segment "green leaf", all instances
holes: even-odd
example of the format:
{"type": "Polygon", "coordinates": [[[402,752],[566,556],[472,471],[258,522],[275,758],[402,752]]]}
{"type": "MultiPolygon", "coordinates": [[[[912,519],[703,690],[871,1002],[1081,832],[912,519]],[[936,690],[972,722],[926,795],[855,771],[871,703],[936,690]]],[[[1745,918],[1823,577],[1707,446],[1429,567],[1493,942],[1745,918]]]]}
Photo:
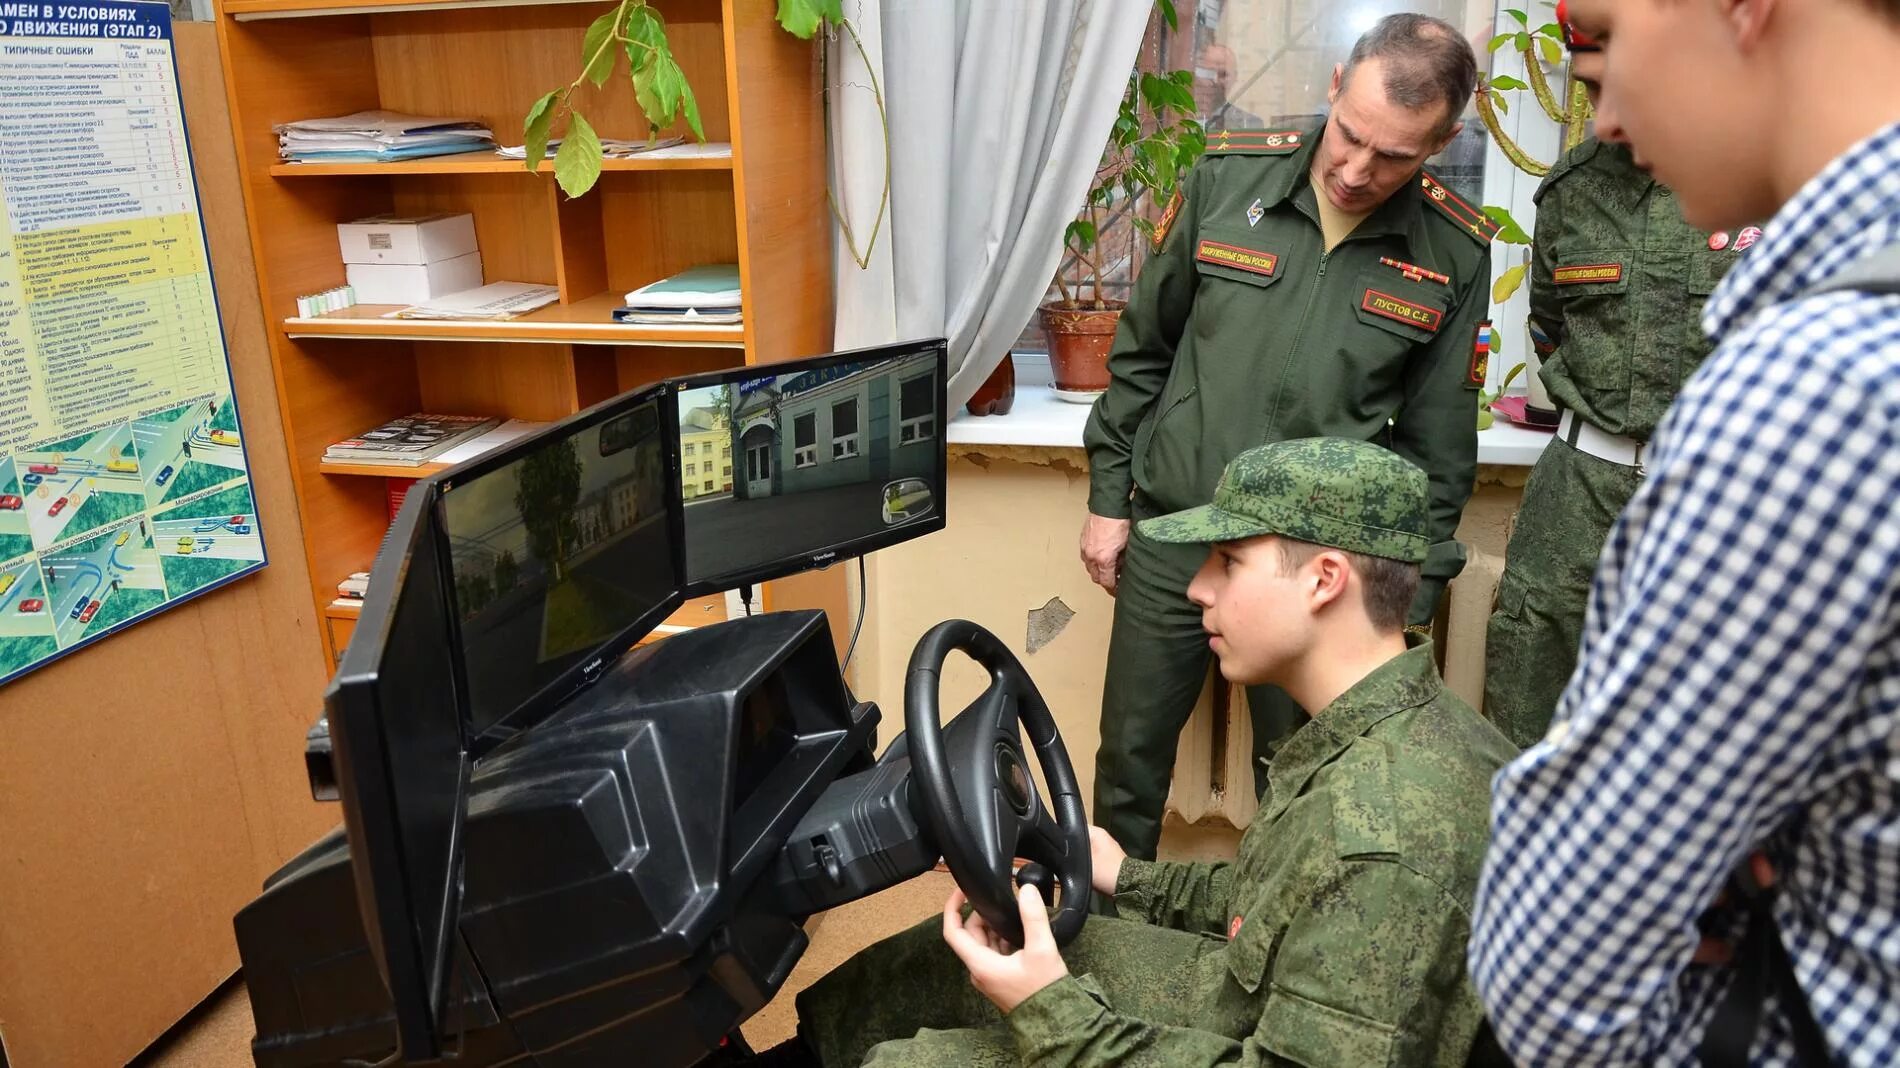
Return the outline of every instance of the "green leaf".
{"type": "Polygon", "coordinates": [[[1515,33],[1502,33],[1491,39],[1488,48],[1490,52],[1494,53],[1508,43],[1512,42],[1515,38],[1515,33]]]}
{"type": "Polygon", "coordinates": [[[1512,17],[1522,26],[1528,28],[1528,17],[1525,11],[1518,9],[1505,9],[1504,13],[1512,17]]]}
{"type": "Polygon", "coordinates": [[[1082,251],[1087,251],[1093,247],[1097,239],[1097,231],[1095,225],[1087,220],[1077,219],[1069,224],[1065,232],[1065,242],[1073,245],[1082,251]]]}
{"type": "Polygon", "coordinates": [[[555,158],[555,172],[557,181],[570,198],[580,197],[592,188],[599,178],[602,166],[602,146],[595,131],[579,112],[571,112],[569,125],[555,158]]]}
{"type": "Polygon", "coordinates": [[[626,49],[635,76],[649,68],[658,55],[669,51],[662,20],[650,7],[641,6],[634,9],[624,31],[628,41],[626,49]]]}
{"type": "Polygon", "coordinates": [[[1521,90],[1529,88],[1527,83],[1514,77],[1506,75],[1490,79],[1489,84],[1493,89],[1501,91],[1514,90],[1521,90]]]}
{"type": "Polygon", "coordinates": [[[1507,243],[1529,245],[1532,239],[1517,222],[1507,209],[1497,206],[1485,206],[1483,210],[1485,215],[1500,227],[1500,231],[1496,239],[1507,243]]]}
{"type": "Polygon", "coordinates": [[[583,67],[582,76],[592,81],[596,88],[601,88],[612,73],[617,57],[612,46],[615,29],[625,9],[620,4],[598,17],[585,32],[582,54],[583,67]]]}
{"type": "Polygon", "coordinates": [[[828,17],[834,22],[844,21],[839,0],[778,0],[777,18],[782,28],[796,37],[806,40],[811,39],[822,21],[828,17]]]}
{"type": "Polygon", "coordinates": [[[1492,94],[1493,105],[1503,114],[1509,114],[1509,102],[1508,98],[1498,94],[1492,94]]]}
{"type": "Polygon", "coordinates": [[[1140,77],[1140,91],[1141,97],[1153,112],[1162,109],[1167,87],[1172,84],[1165,79],[1151,73],[1142,73],[1140,77]]]}
{"type": "Polygon", "coordinates": [[[531,173],[538,170],[545,155],[552,120],[554,116],[554,103],[563,91],[558,89],[543,96],[532,105],[524,124],[524,143],[526,150],[525,157],[527,168],[531,173]]]}
{"type": "Polygon", "coordinates": [[[1515,47],[1519,50],[1526,50],[1532,48],[1532,39],[1530,34],[1526,32],[1521,32],[1514,35],[1515,47]]]}
{"type": "Polygon", "coordinates": [[[1164,20],[1170,30],[1178,30],[1178,17],[1173,0],[1156,0],[1164,20]]]}
{"type": "Polygon", "coordinates": [[[1476,422],[1477,430],[1482,431],[1490,429],[1496,419],[1487,403],[1481,405],[1477,415],[1476,422]]]}
{"type": "Polygon", "coordinates": [[[1561,25],[1555,22],[1551,22],[1541,26],[1532,33],[1548,37],[1555,41],[1561,43],[1563,39],[1561,25]]]}
{"type": "Polygon", "coordinates": [[[1545,62],[1550,65],[1555,66],[1561,64],[1563,57],[1562,50],[1556,42],[1548,38],[1540,38],[1538,42],[1545,62]]]}
{"type": "Polygon", "coordinates": [[[681,102],[689,128],[693,133],[697,141],[704,142],[706,139],[695,97],[689,85],[682,79],[681,88],[681,102]]]}
{"type": "Polygon", "coordinates": [[[1520,288],[1523,283],[1527,270],[1523,265],[1507,269],[1494,284],[1492,294],[1494,303],[1504,303],[1520,288]]]}

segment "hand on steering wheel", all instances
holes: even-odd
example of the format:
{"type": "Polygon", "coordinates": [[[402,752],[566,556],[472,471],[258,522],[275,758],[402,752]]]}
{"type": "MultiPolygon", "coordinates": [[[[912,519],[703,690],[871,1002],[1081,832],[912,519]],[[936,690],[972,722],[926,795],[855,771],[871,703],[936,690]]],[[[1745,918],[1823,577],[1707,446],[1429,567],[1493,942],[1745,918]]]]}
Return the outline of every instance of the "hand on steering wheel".
{"type": "Polygon", "coordinates": [[[911,658],[906,684],[906,724],[912,779],[922,803],[923,815],[954,878],[989,927],[1020,948],[1024,936],[1012,881],[1013,861],[1019,856],[1052,869],[1061,887],[1060,906],[1051,924],[1056,942],[1065,946],[1082,929],[1091,888],[1089,831],[1072,765],[1048,707],[1020,663],[1002,642],[974,623],[953,619],[935,627],[920,640],[911,658]],[[989,671],[992,684],[948,726],[940,722],[939,682],[944,659],[952,651],[962,651],[989,671]],[[1021,737],[1025,731],[1053,796],[1041,798],[1026,763],[1021,737]]]}

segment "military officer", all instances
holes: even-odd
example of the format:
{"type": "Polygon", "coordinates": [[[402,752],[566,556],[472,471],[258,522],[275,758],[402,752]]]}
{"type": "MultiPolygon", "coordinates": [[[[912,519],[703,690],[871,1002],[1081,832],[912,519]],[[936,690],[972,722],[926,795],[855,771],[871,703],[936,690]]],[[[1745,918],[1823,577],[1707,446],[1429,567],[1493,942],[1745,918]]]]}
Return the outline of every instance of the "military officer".
{"type": "Polygon", "coordinates": [[[1488,781],[1516,753],[1503,736],[1443,686],[1428,641],[1405,633],[1403,621],[1435,534],[1427,475],[1380,445],[1338,438],[1284,441],[1248,450],[1228,466],[1209,505],[1143,522],[1141,535],[1157,543],[1197,548],[1205,558],[1187,594],[1205,614],[1223,675],[1239,683],[1274,681],[1317,712],[1274,756],[1270,792],[1231,863],[1185,863],[1132,860],[1098,827],[1092,868],[1097,892],[1115,894],[1122,918],[1092,916],[1076,940],[1058,954],[1034,890],[1021,899],[1026,948],[1013,952],[952,897],[943,916],[867,949],[799,996],[800,1039],[766,1054],[767,1063],[934,1065],[1465,1065],[1482,1016],[1463,967],[1468,912],[1487,838],[1488,781]]]}
{"type": "MultiPolygon", "coordinates": [[[[1488,302],[1490,222],[1420,167],[1455,137],[1477,76],[1472,50],[1456,29],[1434,18],[1388,15],[1356,44],[1349,62],[1335,69],[1329,118],[1321,129],[1217,134],[1163,217],[1156,245],[1121,320],[1110,359],[1111,385],[1094,407],[1085,432],[1092,482],[1080,552],[1092,578],[1117,596],[1107,667],[1092,817],[1135,857],[1154,857],[1178,736],[1205,682],[1210,654],[1186,585],[1201,561],[1198,550],[1131,535],[1131,523],[1206,500],[1225,463],[1252,445],[1326,434],[1382,442],[1426,471],[1431,481],[1431,548],[1409,622],[1428,623],[1445,583],[1463,567],[1464,552],[1453,536],[1476,470],[1476,394],[1486,375],[1474,341],[1488,302]]],[[[1248,691],[1257,757],[1304,719],[1304,713],[1271,687],[1248,691]]]]}
{"type": "MultiPolygon", "coordinates": [[[[1541,378],[1561,414],[1556,436],[1536,463],[1523,494],[1487,634],[1484,712],[1519,746],[1528,747],[1543,737],[1575,664],[1592,576],[1612,523],[1642,481],[1644,446],[1685,381],[1711,349],[1699,323],[1703,305],[1725,273],[1761,235],[1759,228],[1710,233],[1687,224],[1671,191],[1634,165],[1628,146],[1590,139],[1564,156],[1538,189],[1531,292],[1533,340],[1542,360],[1541,378]]],[[[1571,34],[1572,72],[1594,95],[1604,60],[1595,43],[1571,34]]]]}

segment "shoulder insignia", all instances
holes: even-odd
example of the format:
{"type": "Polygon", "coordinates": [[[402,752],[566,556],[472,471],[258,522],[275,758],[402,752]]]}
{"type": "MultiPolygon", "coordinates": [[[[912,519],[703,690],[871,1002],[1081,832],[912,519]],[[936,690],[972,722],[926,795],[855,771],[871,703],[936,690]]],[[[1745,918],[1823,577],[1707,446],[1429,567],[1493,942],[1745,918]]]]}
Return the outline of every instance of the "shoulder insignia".
{"type": "Polygon", "coordinates": [[[1209,135],[1205,154],[1252,155],[1289,155],[1299,150],[1306,141],[1306,132],[1297,130],[1239,130],[1225,130],[1209,135]]]}
{"type": "Polygon", "coordinates": [[[1177,185],[1167,206],[1153,233],[1151,247],[1156,253],[1160,252],[1185,200],[1181,187],[1177,185]]]}
{"type": "Polygon", "coordinates": [[[1501,227],[1453,193],[1429,173],[1421,171],[1421,186],[1425,201],[1437,209],[1464,231],[1484,245],[1495,239],[1501,227]]]}

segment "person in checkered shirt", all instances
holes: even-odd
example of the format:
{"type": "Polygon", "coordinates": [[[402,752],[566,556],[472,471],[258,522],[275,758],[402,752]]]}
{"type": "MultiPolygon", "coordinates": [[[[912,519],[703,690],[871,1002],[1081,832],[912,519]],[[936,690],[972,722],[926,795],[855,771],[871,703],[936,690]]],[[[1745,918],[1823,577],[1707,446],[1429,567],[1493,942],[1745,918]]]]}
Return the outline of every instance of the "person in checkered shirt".
{"type": "Polygon", "coordinates": [[[1595,578],[1579,661],[1548,734],[1494,780],[1492,844],[1473,917],[1469,967],[1500,1042],[1520,1065],[1900,1064],[1900,0],[1569,0],[1568,27],[1604,49],[1598,136],[1631,145],[1638,163],[1677,192],[1689,222],[1713,230],[1771,217],[1763,238],[1709,300],[1702,323],[1717,345],[1656,431],[1644,482],[1613,530],[1595,578]],[[1751,943],[1784,962],[1760,973],[1787,981],[1751,989],[1736,962],[1737,872],[1773,885],[1771,906],[1749,910],[1769,937],[1751,943]]]}

